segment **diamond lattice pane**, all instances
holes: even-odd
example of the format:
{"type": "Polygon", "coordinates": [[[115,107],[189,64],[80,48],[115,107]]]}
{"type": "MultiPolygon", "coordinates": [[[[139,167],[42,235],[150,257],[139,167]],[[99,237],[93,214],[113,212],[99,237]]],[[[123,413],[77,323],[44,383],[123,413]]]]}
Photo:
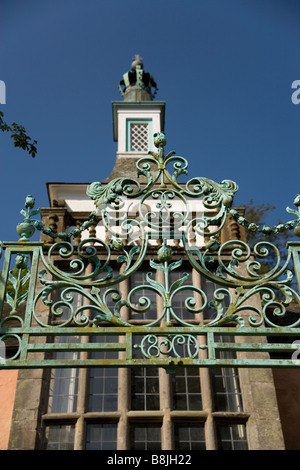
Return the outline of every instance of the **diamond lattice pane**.
{"type": "Polygon", "coordinates": [[[144,123],[131,123],[130,130],[130,150],[133,151],[148,151],[149,149],[149,139],[148,124],[144,123]]]}

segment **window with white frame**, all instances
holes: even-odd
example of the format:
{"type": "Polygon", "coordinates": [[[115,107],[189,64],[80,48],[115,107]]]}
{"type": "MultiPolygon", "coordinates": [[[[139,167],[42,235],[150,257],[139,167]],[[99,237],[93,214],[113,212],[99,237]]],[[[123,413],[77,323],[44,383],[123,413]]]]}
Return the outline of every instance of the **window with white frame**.
{"type": "Polygon", "coordinates": [[[150,136],[152,136],[152,119],[132,119],[127,121],[127,137],[126,150],[129,152],[148,152],[150,149],[150,136]]]}

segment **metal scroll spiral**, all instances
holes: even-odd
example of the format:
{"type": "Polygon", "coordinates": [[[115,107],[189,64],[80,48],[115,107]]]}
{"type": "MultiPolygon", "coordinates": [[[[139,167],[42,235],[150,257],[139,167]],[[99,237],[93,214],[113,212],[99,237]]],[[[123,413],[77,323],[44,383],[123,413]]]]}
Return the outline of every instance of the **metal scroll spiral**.
{"type": "Polygon", "coordinates": [[[178,358],[189,358],[189,359],[197,357],[200,349],[206,348],[206,346],[200,346],[195,336],[188,334],[182,334],[170,335],[161,339],[157,336],[152,334],[150,335],[145,335],[140,344],[136,344],[133,348],[139,349],[144,357],[148,359],[151,358],[157,358],[161,356],[172,356],[178,358]]]}

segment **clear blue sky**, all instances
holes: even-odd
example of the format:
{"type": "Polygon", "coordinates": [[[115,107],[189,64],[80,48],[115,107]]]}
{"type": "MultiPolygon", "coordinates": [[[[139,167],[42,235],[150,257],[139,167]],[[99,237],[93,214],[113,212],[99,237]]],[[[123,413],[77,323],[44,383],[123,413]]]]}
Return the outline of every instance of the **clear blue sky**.
{"type": "Polygon", "coordinates": [[[19,239],[14,227],[23,217],[19,214],[28,193],[35,196],[37,206],[48,207],[46,182],[91,182],[105,179],[114,167],[116,148],[112,133],[112,101],[122,100],[117,88],[123,73],[129,70],[132,57],[137,52],[143,57],[145,70],[153,74],[158,84],[157,100],[166,101],[166,120],[167,148],[189,159],[189,176],[203,176],[218,181],[231,178],[240,186],[234,203],[239,206],[253,198],[255,203],[267,202],[276,206],[273,223],[280,217],[286,221],[292,217],[284,211],[287,205],[291,206],[295,195],[300,192],[299,156],[300,106],[292,103],[292,82],[300,79],[300,0],[153,0],[149,2],[137,0],[0,0],[0,79],[6,83],[6,104],[0,106],[8,123],[15,121],[25,126],[28,134],[38,141],[38,154],[34,160],[23,150],[15,148],[8,134],[1,133],[0,237],[2,241],[19,239]]]}

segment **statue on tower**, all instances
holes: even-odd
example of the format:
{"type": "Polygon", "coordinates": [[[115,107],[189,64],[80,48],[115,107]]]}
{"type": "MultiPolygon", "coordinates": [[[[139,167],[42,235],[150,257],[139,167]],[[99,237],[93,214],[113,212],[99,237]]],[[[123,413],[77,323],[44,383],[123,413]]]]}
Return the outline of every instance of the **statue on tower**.
{"type": "Polygon", "coordinates": [[[124,74],[122,79],[119,84],[119,90],[125,101],[152,101],[158,89],[155,81],[153,76],[149,73],[144,72],[143,65],[143,60],[141,56],[136,53],[133,58],[130,71],[124,74]],[[154,88],[154,92],[152,94],[152,88],[154,88]]]}

